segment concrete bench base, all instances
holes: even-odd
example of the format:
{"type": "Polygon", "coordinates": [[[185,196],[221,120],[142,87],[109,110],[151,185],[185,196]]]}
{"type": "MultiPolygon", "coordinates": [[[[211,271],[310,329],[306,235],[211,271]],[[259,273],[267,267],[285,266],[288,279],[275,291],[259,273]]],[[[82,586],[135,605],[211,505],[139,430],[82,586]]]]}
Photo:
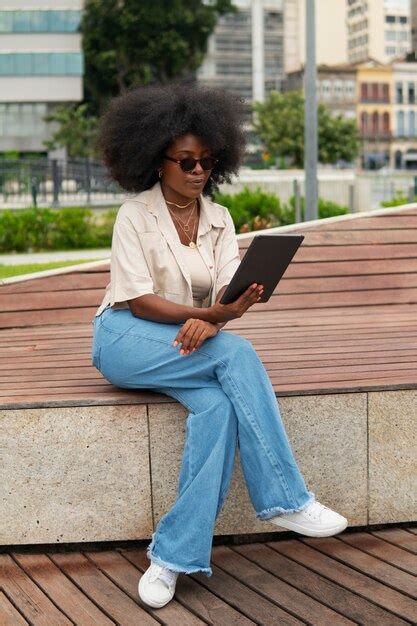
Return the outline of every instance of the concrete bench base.
{"type": "MultiPolygon", "coordinates": [[[[185,421],[188,411],[178,403],[173,401],[159,404],[0,410],[1,429],[3,440],[2,513],[0,521],[0,544],[5,545],[145,539],[149,538],[159,519],[174,503],[185,434],[185,421]]],[[[284,422],[298,463],[308,486],[319,500],[347,517],[351,526],[412,521],[416,518],[416,464],[414,442],[417,411],[417,390],[402,390],[278,397],[284,422]]],[[[237,452],[231,491],[216,524],[215,535],[276,532],[278,527],[256,518],[246,489],[237,452]]]]}

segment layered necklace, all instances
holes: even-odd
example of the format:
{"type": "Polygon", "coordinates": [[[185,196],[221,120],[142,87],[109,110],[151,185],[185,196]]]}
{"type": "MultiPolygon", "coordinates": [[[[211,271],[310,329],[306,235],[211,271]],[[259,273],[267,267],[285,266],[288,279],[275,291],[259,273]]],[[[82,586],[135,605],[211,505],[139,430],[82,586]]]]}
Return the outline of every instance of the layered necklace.
{"type": "Polygon", "coordinates": [[[197,203],[195,198],[185,205],[180,205],[166,200],[166,204],[169,205],[170,204],[182,209],[186,208],[192,204],[193,205],[186,221],[184,221],[177,216],[167,205],[167,207],[171,215],[179,225],[189,241],[188,246],[191,248],[196,248],[196,243],[193,241],[195,234],[197,224],[197,220],[195,218],[191,236],[190,238],[189,234],[190,228],[189,224],[192,216],[196,215],[197,203]]]}

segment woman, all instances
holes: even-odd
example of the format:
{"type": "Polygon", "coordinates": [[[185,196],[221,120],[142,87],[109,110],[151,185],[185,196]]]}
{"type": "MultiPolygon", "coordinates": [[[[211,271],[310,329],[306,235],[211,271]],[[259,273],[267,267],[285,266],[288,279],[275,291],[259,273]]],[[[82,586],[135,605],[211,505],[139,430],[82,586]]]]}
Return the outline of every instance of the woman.
{"type": "Polygon", "coordinates": [[[111,279],[94,320],[93,363],[108,381],[122,388],[150,389],[175,398],[189,410],[176,503],[159,521],[147,551],[151,564],[137,585],[140,598],[151,607],[162,607],[173,598],[178,574],[201,571],[211,577],[210,558],[215,521],[225,501],[232,475],[237,440],[246,484],[257,518],[309,536],[329,536],[345,530],[347,519],[316,501],[314,494],[308,490],[293,455],[270,379],[250,340],[221,329],[227,321],[240,317],[261,297],[262,285],[252,284],[238,300],[225,306],[218,302],[241,261],[233,222],[227,209],[211,201],[207,194],[237,171],[243,152],[242,105],[239,99],[225,91],[170,86],[134,89],[112,101],[102,120],[100,145],[110,174],[124,189],[137,194],[121,204],[114,226],[111,256],[111,279]]]}

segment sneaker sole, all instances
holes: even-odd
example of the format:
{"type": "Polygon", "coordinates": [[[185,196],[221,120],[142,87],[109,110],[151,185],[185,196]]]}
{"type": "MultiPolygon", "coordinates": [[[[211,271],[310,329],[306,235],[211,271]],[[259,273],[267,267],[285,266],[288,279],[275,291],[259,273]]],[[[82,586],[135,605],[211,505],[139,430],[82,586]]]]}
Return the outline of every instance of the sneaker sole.
{"type": "Polygon", "coordinates": [[[300,534],[312,537],[325,537],[332,536],[341,532],[346,529],[348,523],[347,519],[345,522],[337,524],[336,526],[330,528],[318,530],[310,529],[306,528],[300,524],[299,524],[285,520],[273,522],[271,522],[275,525],[283,527],[296,532],[300,534]]]}
{"type": "Polygon", "coordinates": [[[147,597],[146,593],[144,593],[143,587],[143,583],[141,586],[141,582],[143,577],[143,575],[138,584],[138,594],[140,598],[144,603],[153,608],[161,608],[163,607],[170,602],[173,598],[173,596],[165,602],[161,602],[159,603],[147,597]]]}

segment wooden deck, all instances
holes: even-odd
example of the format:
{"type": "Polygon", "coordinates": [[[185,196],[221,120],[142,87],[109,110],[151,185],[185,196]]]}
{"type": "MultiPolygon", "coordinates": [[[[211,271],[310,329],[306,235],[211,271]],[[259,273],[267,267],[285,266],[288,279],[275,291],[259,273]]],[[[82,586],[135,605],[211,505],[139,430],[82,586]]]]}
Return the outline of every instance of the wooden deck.
{"type": "MultiPolygon", "coordinates": [[[[269,303],[254,305],[242,318],[228,323],[225,330],[240,334],[251,340],[266,367],[277,395],[292,395],[417,388],[417,208],[399,208],[367,218],[360,214],[321,224],[305,224],[287,228],[283,231],[304,233],[306,237],[269,303]]],[[[109,281],[109,261],[98,267],[47,277],[0,285],[0,408],[121,404],[172,401],[165,396],[148,392],[118,389],[106,381],[91,364],[91,322],[109,281]]],[[[253,235],[239,239],[242,257],[253,235]]]]}
{"type": "Polygon", "coordinates": [[[0,554],[1,571],[0,620],[1,625],[42,624],[57,626],[75,624],[82,626],[115,624],[141,626],[156,624],[183,626],[213,624],[221,626],[259,624],[279,626],[305,624],[324,626],[356,624],[383,626],[397,626],[417,623],[417,528],[410,526],[365,532],[344,532],[336,537],[320,539],[303,537],[237,545],[218,545],[213,548],[212,561],[213,576],[209,578],[202,573],[179,576],[175,598],[162,609],[154,610],[142,603],[137,594],[138,580],[149,564],[143,547],[116,547],[108,550],[64,551],[30,551],[20,549],[0,554]]]}

